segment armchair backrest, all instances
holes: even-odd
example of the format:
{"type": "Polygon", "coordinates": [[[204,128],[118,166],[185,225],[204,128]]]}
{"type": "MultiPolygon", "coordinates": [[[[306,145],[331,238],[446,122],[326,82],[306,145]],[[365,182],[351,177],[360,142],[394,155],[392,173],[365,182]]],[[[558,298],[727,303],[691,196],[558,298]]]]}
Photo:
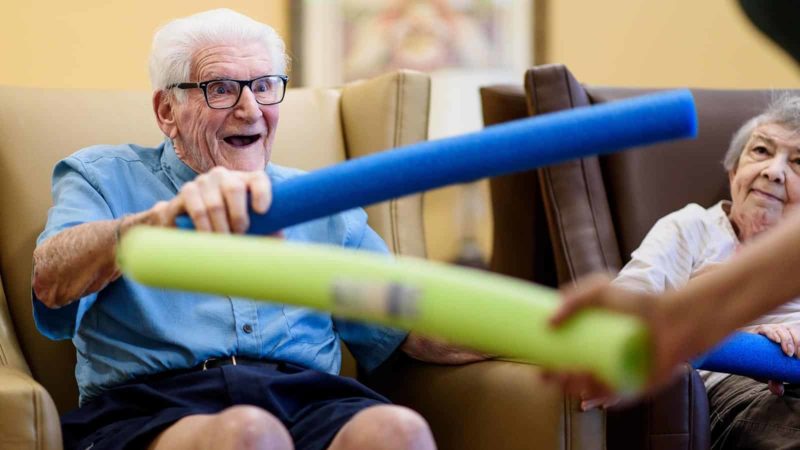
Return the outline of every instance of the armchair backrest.
{"type": "MultiPolygon", "coordinates": [[[[31,88],[0,86],[0,247],[0,279],[4,281],[6,297],[0,292],[0,366],[7,365],[32,374],[49,392],[61,412],[77,405],[77,389],[74,378],[75,350],[71,343],[49,341],[38,333],[33,322],[30,292],[31,259],[36,237],[43,227],[50,202],[50,178],[54,163],[81,148],[98,143],[113,144],[131,142],[144,145],[155,145],[163,139],[153,117],[150,92],[140,91],[107,91],[31,88]]],[[[279,164],[311,170],[344,160],[426,139],[430,83],[427,76],[416,72],[403,71],[348,85],[341,89],[290,89],[281,108],[281,117],[272,159],[279,164]]],[[[370,223],[396,253],[425,257],[421,194],[369,207],[370,223]]]]}

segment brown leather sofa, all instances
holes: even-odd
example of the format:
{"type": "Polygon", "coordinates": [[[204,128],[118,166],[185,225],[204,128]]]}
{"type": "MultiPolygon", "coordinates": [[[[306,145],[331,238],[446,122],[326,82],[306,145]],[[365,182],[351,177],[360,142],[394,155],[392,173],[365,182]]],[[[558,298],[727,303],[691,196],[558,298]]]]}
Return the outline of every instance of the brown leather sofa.
{"type": "MultiPolygon", "coordinates": [[[[641,151],[635,150],[598,157],[590,157],[491,180],[492,201],[495,226],[492,268],[499,272],[553,286],[570,282],[594,271],[617,272],[659,218],[692,202],[707,206],[729,197],[727,177],[720,163],[733,133],[747,119],[761,112],[771,97],[770,91],[692,89],[698,110],[699,134],[697,139],[660,144],[641,151]]],[[[632,407],[613,409],[607,413],[606,440],[609,449],[704,449],[709,447],[707,398],[702,382],[694,371],[687,366],[681,379],[664,391],[632,407]]],[[[580,84],[565,66],[555,64],[535,67],[525,73],[524,86],[491,86],[481,90],[485,123],[489,124],[595,104],[647,93],[654,90],[589,86],[580,84]]]]}
{"type": "MultiPolygon", "coordinates": [[[[770,96],[760,91],[693,90],[697,103],[700,132],[697,140],[666,143],[640,151],[622,152],[606,156],[585,158],[491,180],[492,206],[495,223],[492,270],[551,286],[571,282],[594,271],[617,272],[657,219],[691,202],[709,206],[728,195],[728,181],[720,163],[733,131],[747,119],[761,110],[770,96]]],[[[606,416],[606,441],[609,449],[708,449],[708,405],[703,385],[696,373],[687,366],[681,378],[665,391],[632,407],[611,409],[606,416]]],[[[564,65],[544,65],[526,71],[524,86],[493,86],[482,89],[484,120],[487,125],[644,94],[652,90],[587,86],[579,83],[564,65]]]]}
{"type": "MultiPolygon", "coordinates": [[[[32,319],[30,292],[31,257],[35,239],[45,222],[50,200],[50,175],[55,162],[78,149],[91,144],[133,142],[153,145],[162,139],[153,119],[149,92],[42,89],[0,86],[0,278],[5,284],[0,286],[0,449],[61,449],[58,414],[76,406],[77,390],[74,376],[75,350],[70,342],[50,342],[38,333],[32,319]]],[[[430,423],[441,449],[602,449],[603,416],[598,412],[582,413],[553,386],[541,383],[537,367],[493,361],[458,367],[435,366],[399,359],[370,380],[390,397],[421,412],[430,423]]],[[[286,95],[273,157],[277,163],[309,169],[426,139],[427,135],[430,84],[427,75],[411,72],[397,72],[336,89],[293,89],[286,95]]],[[[425,256],[425,243],[422,225],[422,196],[416,195],[368,208],[371,224],[398,254],[425,256]]],[[[351,358],[346,358],[344,374],[355,374],[351,358]]]]}

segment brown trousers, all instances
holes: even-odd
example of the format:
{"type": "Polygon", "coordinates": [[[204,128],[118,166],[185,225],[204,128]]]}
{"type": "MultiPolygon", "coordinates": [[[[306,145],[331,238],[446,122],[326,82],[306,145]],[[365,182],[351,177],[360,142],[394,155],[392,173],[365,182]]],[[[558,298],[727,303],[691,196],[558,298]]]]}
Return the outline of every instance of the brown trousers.
{"type": "Polygon", "coordinates": [[[712,450],[735,449],[762,449],[767,450],[800,449],[800,385],[787,385],[783,396],[776,396],[768,390],[766,382],[760,382],[746,377],[733,375],[728,377],[708,391],[710,411],[710,426],[712,450]]]}

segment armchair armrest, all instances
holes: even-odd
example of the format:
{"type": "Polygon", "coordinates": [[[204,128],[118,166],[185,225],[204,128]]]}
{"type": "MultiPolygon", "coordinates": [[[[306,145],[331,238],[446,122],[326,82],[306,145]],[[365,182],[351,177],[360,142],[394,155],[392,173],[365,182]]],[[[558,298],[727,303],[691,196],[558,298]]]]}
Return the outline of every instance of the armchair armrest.
{"type": "Polygon", "coordinates": [[[403,358],[373,375],[365,382],[397,403],[410,407],[420,413],[428,420],[440,449],[537,449],[605,449],[605,420],[603,411],[580,412],[577,401],[564,396],[557,386],[544,383],[539,376],[540,370],[535,366],[499,361],[489,361],[459,366],[444,366],[428,364],[403,358]]]}
{"type": "Polygon", "coordinates": [[[28,375],[18,370],[0,366],[0,448],[7,449],[37,449],[58,450],[62,449],[62,440],[59,417],[55,406],[50,396],[41,385],[28,375]]]}

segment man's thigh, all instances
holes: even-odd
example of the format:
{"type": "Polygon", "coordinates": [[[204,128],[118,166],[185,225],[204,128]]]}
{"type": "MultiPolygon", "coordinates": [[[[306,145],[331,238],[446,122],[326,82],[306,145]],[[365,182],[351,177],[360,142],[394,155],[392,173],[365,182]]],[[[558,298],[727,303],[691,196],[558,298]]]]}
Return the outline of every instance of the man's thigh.
{"type": "Polygon", "coordinates": [[[154,381],[131,382],[108,390],[97,398],[77,409],[64,414],[61,419],[65,450],[92,448],[94,450],[136,448],[146,448],[154,438],[180,420],[193,415],[214,414],[229,406],[224,399],[219,371],[206,373],[187,373],[154,381]]]}
{"type": "MultiPolygon", "coordinates": [[[[282,364],[278,369],[283,375],[258,380],[258,391],[264,394],[263,399],[268,399],[268,403],[254,403],[274,413],[287,427],[298,450],[322,450],[327,448],[341,429],[358,413],[373,406],[389,404],[389,400],[353,379],[310,370],[289,364],[282,364]]],[[[251,393],[253,381],[247,382],[249,375],[246,371],[225,368],[231,391],[231,398],[238,403],[251,393]]]]}
{"type": "Polygon", "coordinates": [[[284,426],[275,416],[260,408],[247,405],[236,405],[216,414],[204,415],[194,415],[182,418],[157,436],[147,450],[233,450],[245,448],[261,448],[273,450],[289,450],[293,448],[292,440],[289,433],[284,426]]]}
{"type": "MultiPolygon", "coordinates": [[[[110,390],[98,399],[75,411],[66,414],[61,420],[66,449],[83,449],[89,446],[96,450],[106,448],[145,448],[158,436],[182,419],[191,416],[215,415],[235,405],[250,405],[267,411],[288,429],[298,449],[324,449],[332,441],[339,429],[358,412],[371,406],[389,403],[388,400],[354,380],[311,370],[288,364],[279,363],[261,366],[226,366],[202,372],[193,372],[142,383],[132,383],[110,390]]],[[[198,424],[203,421],[193,419],[184,423],[198,424]]],[[[179,427],[183,431],[195,427],[179,427]]]]}

